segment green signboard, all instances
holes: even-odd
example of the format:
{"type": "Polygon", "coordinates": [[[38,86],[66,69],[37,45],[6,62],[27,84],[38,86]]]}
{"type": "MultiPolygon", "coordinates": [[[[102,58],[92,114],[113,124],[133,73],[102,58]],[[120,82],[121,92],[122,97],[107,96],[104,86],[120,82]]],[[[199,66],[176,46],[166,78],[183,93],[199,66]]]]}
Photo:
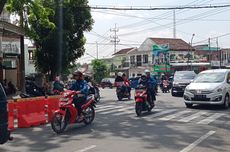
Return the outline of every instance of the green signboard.
{"type": "Polygon", "coordinates": [[[163,64],[161,65],[155,65],[154,68],[154,72],[170,72],[170,65],[166,64],[167,65],[163,64]]]}

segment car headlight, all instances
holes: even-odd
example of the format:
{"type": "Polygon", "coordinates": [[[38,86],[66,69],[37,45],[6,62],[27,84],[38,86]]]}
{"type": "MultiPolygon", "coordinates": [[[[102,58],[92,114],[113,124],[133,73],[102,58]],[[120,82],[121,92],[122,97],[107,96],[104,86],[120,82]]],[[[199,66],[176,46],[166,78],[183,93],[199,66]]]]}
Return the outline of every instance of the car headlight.
{"type": "Polygon", "coordinates": [[[173,86],[176,86],[180,84],[176,82],[173,82],[173,86]]]}
{"type": "Polygon", "coordinates": [[[223,90],[224,89],[221,88],[217,89],[217,92],[222,92],[223,90]]]}

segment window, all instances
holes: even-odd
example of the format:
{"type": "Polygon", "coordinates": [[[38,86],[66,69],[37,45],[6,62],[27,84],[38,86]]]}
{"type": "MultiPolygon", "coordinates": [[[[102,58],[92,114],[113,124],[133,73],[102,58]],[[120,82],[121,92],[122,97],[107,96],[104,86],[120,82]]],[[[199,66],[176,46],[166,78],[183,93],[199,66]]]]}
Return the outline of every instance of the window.
{"type": "Polygon", "coordinates": [[[156,55],[152,54],[152,64],[155,64],[155,56],[156,55]]]}
{"type": "Polygon", "coordinates": [[[29,60],[33,60],[34,59],[33,55],[33,51],[31,50],[29,50],[29,60]]]}
{"type": "Polygon", "coordinates": [[[130,56],[130,62],[131,64],[135,64],[135,56],[130,56]]]}
{"type": "Polygon", "coordinates": [[[138,55],[136,56],[137,66],[142,66],[142,56],[141,55],[138,55]]]}
{"type": "Polygon", "coordinates": [[[143,63],[146,64],[148,63],[148,55],[143,55],[143,63]]]}

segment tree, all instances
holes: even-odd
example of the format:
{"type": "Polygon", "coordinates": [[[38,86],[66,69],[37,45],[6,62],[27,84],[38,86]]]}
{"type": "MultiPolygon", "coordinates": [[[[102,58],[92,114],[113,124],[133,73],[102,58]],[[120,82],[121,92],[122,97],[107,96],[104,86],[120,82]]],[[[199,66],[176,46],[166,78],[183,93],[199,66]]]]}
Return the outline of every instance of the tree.
{"type": "Polygon", "coordinates": [[[108,76],[108,70],[106,65],[103,61],[99,59],[96,59],[92,61],[93,71],[94,76],[94,80],[98,83],[102,81],[101,80],[105,77],[108,76]]]}
{"type": "Polygon", "coordinates": [[[1,14],[5,5],[7,1],[8,0],[1,0],[0,3],[0,14],[1,14]]]}
{"type": "Polygon", "coordinates": [[[19,0],[9,0],[8,10],[10,10],[19,14],[22,14],[26,7],[26,15],[20,15],[23,16],[28,16],[28,21],[23,19],[27,35],[34,40],[35,45],[37,49],[36,53],[35,62],[36,67],[40,72],[48,74],[52,78],[60,72],[62,73],[80,57],[84,54],[85,50],[84,45],[86,41],[84,35],[84,31],[90,31],[92,28],[93,21],[88,4],[88,0],[19,0]],[[62,40],[58,39],[61,35],[62,40]],[[64,50],[62,52],[57,50],[64,50]],[[63,15],[63,20],[61,20],[63,15]]]}

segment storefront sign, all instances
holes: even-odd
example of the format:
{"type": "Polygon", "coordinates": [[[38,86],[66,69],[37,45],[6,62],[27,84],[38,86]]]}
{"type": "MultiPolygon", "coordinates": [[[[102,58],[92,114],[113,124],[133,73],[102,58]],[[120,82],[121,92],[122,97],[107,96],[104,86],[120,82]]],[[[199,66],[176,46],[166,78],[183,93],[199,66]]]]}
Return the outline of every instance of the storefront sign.
{"type": "Polygon", "coordinates": [[[6,54],[20,54],[21,53],[20,48],[20,40],[15,40],[14,38],[14,41],[2,41],[2,52],[6,54]]]}
{"type": "Polygon", "coordinates": [[[170,65],[166,65],[164,64],[162,65],[155,65],[154,68],[154,72],[170,72],[170,65]]]}

